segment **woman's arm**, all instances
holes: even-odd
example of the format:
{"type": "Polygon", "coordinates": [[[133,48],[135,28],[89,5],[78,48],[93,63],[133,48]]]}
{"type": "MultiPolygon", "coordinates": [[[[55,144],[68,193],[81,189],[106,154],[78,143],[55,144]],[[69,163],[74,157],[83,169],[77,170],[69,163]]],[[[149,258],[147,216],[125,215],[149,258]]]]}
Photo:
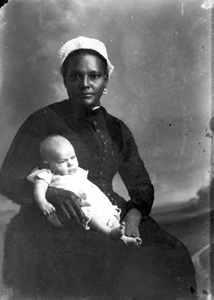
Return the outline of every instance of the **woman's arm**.
{"type": "Polygon", "coordinates": [[[39,161],[39,146],[42,140],[46,133],[45,125],[41,119],[38,116],[32,115],[25,121],[18,131],[11,145],[1,168],[0,173],[0,192],[4,195],[18,204],[25,205],[30,205],[34,202],[33,195],[33,184],[26,179],[27,175],[31,172],[34,167],[38,165],[39,161]]]}
{"type": "Polygon", "coordinates": [[[128,206],[129,210],[133,208],[138,209],[141,213],[142,217],[148,216],[151,211],[152,206],[154,199],[154,189],[147,171],[142,160],[139,155],[137,147],[133,137],[129,129],[122,123],[122,129],[124,145],[123,150],[123,155],[124,159],[119,169],[119,173],[126,187],[131,198],[129,202],[128,201],[128,206]]]}
{"type": "Polygon", "coordinates": [[[128,211],[125,216],[123,220],[126,224],[125,234],[128,236],[140,236],[139,227],[140,222],[149,215],[153,203],[154,197],[154,189],[147,171],[142,160],[139,155],[137,147],[133,137],[129,129],[122,123],[122,129],[124,145],[123,151],[124,159],[119,170],[119,174],[120,174],[131,198],[128,202],[128,211]]]}

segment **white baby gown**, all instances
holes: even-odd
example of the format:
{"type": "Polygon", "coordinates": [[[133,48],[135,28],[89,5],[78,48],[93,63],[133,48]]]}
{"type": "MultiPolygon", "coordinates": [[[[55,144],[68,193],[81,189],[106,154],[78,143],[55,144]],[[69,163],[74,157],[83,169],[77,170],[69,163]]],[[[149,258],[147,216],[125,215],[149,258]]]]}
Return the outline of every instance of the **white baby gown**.
{"type": "Polygon", "coordinates": [[[30,181],[34,182],[35,177],[39,178],[46,181],[48,185],[57,188],[68,190],[73,192],[82,199],[82,210],[86,217],[86,223],[84,227],[87,229],[89,229],[88,223],[90,222],[93,212],[96,212],[106,225],[110,227],[112,226],[115,216],[119,221],[121,210],[117,206],[112,204],[105,194],[95,185],[87,179],[88,173],[89,172],[81,168],[79,168],[74,174],[66,175],[60,175],[54,174],[48,169],[41,169],[35,168],[27,178],[30,181]]]}

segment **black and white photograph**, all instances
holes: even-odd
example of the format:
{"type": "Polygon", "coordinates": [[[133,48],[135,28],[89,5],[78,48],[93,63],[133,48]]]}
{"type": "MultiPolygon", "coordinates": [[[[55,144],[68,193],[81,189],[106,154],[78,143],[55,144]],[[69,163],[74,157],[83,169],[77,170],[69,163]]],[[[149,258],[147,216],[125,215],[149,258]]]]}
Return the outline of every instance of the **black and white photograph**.
{"type": "Polygon", "coordinates": [[[5,0],[0,3],[0,300],[214,300],[214,205],[211,201],[214,187],[213,158],[214,121],[212,103],[212,20],[213,0],[5,0]]]}

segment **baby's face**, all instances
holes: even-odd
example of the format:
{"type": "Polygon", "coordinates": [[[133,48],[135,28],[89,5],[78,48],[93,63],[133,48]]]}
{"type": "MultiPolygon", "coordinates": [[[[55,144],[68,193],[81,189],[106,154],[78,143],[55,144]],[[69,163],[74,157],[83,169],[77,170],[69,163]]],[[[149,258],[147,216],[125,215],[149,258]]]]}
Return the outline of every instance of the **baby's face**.
{"type": "Polygon", "coordinates": [[[78,167],[78,161],[73,147],[70,143],[66,143],[57,149],[55,148],[52,152],[50,158],[48,162],[49,167],[52,172],[59,175],[68,175],[73,174],[77,171],[78,167]]]}

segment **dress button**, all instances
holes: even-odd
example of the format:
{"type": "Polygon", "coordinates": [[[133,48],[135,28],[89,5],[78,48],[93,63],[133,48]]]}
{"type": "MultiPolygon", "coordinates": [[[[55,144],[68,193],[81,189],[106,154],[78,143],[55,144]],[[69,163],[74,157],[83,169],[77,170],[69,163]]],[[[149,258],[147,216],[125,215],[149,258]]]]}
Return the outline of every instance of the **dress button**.
{"type": "Polygon", "coordinates": [[[107,149],[104,149],[105,154],[107,151],[107,149]]]}
{"type": "Polygon", "coordinates": [[[96,132],[100,133],[100,129],[99,128],[95,130],[98,131],[96,132]]]}
{"type": "Polygon", "coordinates": [[[94,123],[92,124],[97,125],[97,122],[95,121],[92,122],[94,123]]]}

